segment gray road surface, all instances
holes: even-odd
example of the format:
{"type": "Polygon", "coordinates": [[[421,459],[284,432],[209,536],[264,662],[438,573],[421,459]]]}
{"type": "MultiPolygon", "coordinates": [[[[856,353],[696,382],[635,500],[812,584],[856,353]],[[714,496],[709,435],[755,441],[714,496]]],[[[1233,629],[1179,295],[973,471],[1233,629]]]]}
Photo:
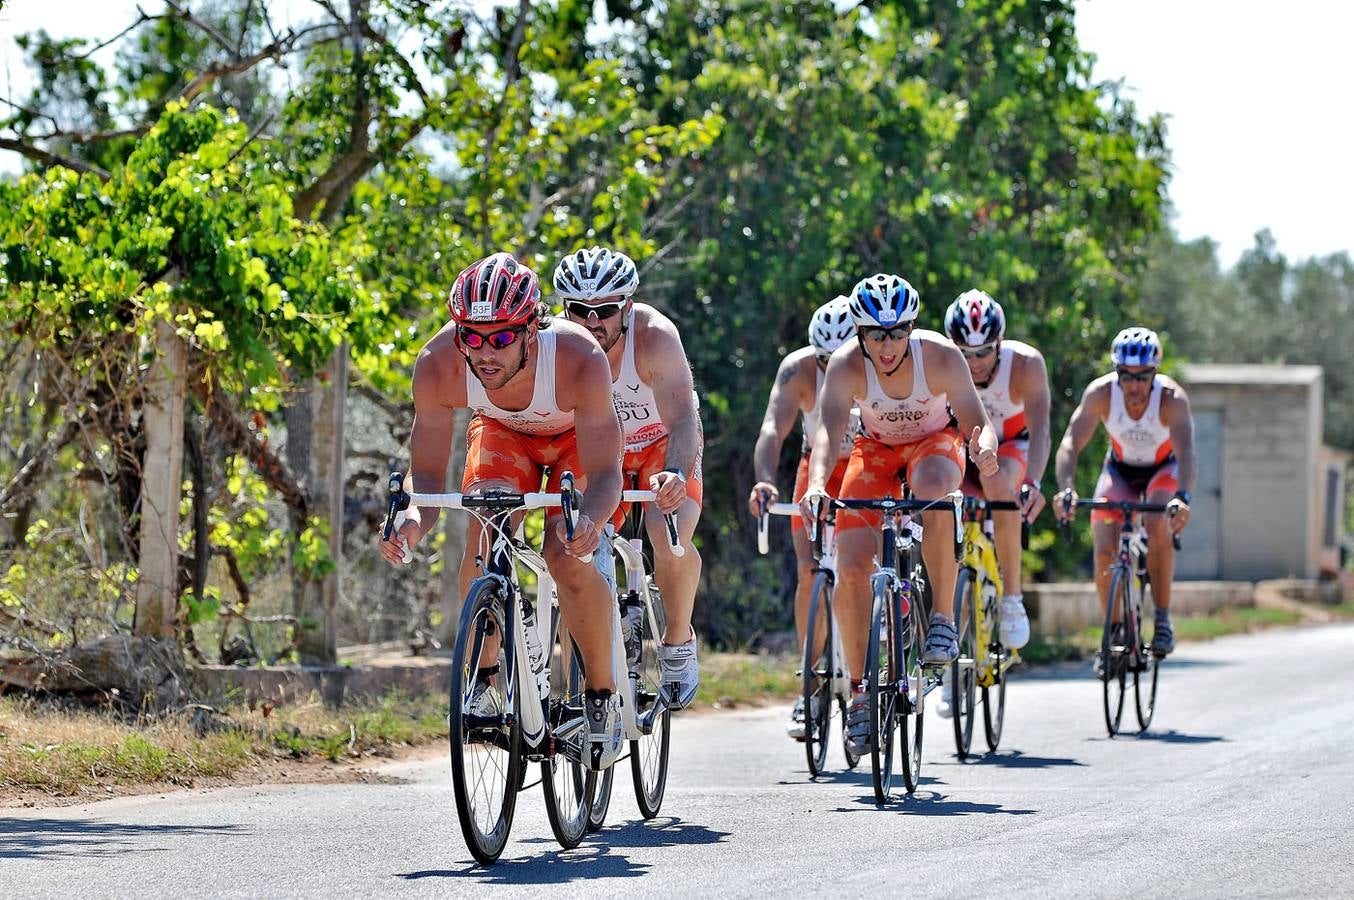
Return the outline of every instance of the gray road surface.
{"type": "Polygon", "coordinates": [[[1109,740],[1101,723],[1099,689],[1085,666],[1024,677],[1009,690],[1007,730],[1000,753],[959,764],[947,723],[930,712],[922,788],[914,798],[882,810],[873,804],[867,771],[846,774],[834,749],[834,774],[814,784],[807,777],[801,748],[782,733],[789,707],[684,717],[675,728],[673,771],[661,817],[642,824],[630,793],[619,791],[607,829],[575,851],[561,853],[551,837],[538,788],[524,794],[504,860],[489,870],[473,867],[459,836],[446,762],[439,760],[395,767],[404,784],[256,787],[122,799],[62,810],[0,810],[0,896],[309,896],[614,896],[623,893],[700,898],[825,891],[828,896],[1218,896],[1354,896],[1354,625],[1278,631],[1183,647],[1164,670],[1160,711],[1148,735],[1109,740]]]}

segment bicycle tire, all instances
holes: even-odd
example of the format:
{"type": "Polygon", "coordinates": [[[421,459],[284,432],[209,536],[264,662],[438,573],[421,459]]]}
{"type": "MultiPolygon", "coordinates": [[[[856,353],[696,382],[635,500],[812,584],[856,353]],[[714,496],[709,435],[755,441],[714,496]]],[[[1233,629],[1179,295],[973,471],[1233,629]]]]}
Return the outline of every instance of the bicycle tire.
{"type": "Polygon", "coordinates": [[[999,746],[1004,724],[1007,682],[1007,671],[1002,665],[1002,648],[1000,644],[1000,602],[995,607],[993,619],[987,626],[989,642],[984,652],[995,672],[995,684],[983,687],[982,696],[985,741],[990,752],[995,752],[999,746]]]}
{"type": "Polygon", "coordinates": [[[644,608],[641,626],[641,651],[634,694],[636,702],[635,716],[643,737],[630,742],[630,756],[633,784],[641,817],[647,820],[658,815],[664,797],[670,756],[670,709],[658,697],[661,678],[658,656],[663,631],[661,595],[649,576],[649,601],[644,608]]]}
{"type": "Polygon", "coordinates": [[[969,757],[975,719],[976,683],[984,649],[979,644],[977,606],[981,599],[975,572],[970,566],[960,567],[956,583],[955,602],[955,619],[959,626],[959,657],[951,664],[950,685],[942,690],[950,690],[950,706],[957,756],[961,761],[969,757]]]}
{"type": "Polygon", "coordinates": [[[819,572],[815,579],[807,618],[806,637],[803,648],[801,693],[804,712],[804,746],[810,776],[816,777],[825,770],[831,719],[835,674],[834,668],[832,598],[833,584],[827,572],[819,572]],[[823,624],[825,639],[821,652],[813,651],[820,620],[823,624]]]}
{"type": "MultiPolygon", "coordinates": [[[[1141,732],[1145,732],[1150,725],[1155,713],[1160,661],[1142,636],[1140,627],[1139,632],[1139,654],[1142,664],[1134,669],[1134,683],[1135,709],[1141,732]]],[[[1145,621],[1144,612],[1155,607],[1150,592],[1150,582],[1144,578],[1139,598],[1139,623],[1145,621]]]]}
{"type": "MultiPolygon", "coordinates": [[[[459,823],[468,848],[478,863],[489,865],[498,860],[507,842],[515,809],[524,756],[516,708],[506,712],[504,724],[496,729],[469,721],[464,708],[473,689],[484,639],[495,634],[500,635],[498,679],[517,678],[516,668],[505,664],[512,654],[511,633],[506,626],[501,585],[490,577],[475,580],[467,594],[455,646],[450,688],[449,739],[453,786],[459,823]],[[487,809],[476,809],[481,800],[487,809]],[[487,787],[483,774],[490,775],[487,787]]],[[[497,686],[506,697],[508,685],[501,682],[497,686]]],[[[516,683],[510,693],[519,696],[516,683]]]]}
{"type": "Polygon", "coordinates": [[[1120,567],[1115,567],[1112,573],[1106,608],[1106,614],[1101,645],[1102,661],[1103,709],[1105,723],[1110,737],[1116,736],[1121,724],[1126,691],[1127,659],[1123,648],[1130,645],[1132,637],[1124,632],[1131,627],[1128,605],[1126,571],[1120,567]],[[1117,604],[1121,611],[1120,617],[1121,626],[1117,643],[1115,639],[1114,613],[1117,604]]]}
{"type": "Polygon", "coordinates": [[[867,702],[871,731],[869,745],[872,783],[877,804],[887,803],[892,798],[894,773],[892,768],[898,692],[895,683],[896,659],[892,657],[892,591],[886,587],[875,591],[869,638],[867,643],[866,676],[868,683],[867,702]]]}
{"type": "MultiPolygon", "coordinates": [[[[595,772],[561,752],[556,752],[542,761],[542,784],[549,824],[557,840],[564,849],[572,849],[578,845],[589,827],[597,778],[595,772]]],[[[568,673],[558,680],[564,683],[557,689],[553,685],[547,720],[553,730],[572,718],[575,710],[582,717],[583,675],[578,648],[574,645],[568,655],[563,652],[564,634],[559,634],[556,622],[557,639],[554,643],[561,666],[568,673]]]]}
{"type": "Polygon", "coordinates": [[[897,651],[897,658],[903,661],[903,672],[907,680],[907,702],[899,701],[903,708],[897,714],[899,734],[900,760],[899,764],[906,793],[913,794],[919,786],[924,732],[924,713],[927,676],[923,668],[922,656],[925,639],[924,609],[920,596],[913,596],[908,615],[898,616],[893,638],[897,651]],[[909,720],[911,720],[911,740],[909,740],[909,720]],[[910,641],[904,631],[910,629],[910,641]]]}

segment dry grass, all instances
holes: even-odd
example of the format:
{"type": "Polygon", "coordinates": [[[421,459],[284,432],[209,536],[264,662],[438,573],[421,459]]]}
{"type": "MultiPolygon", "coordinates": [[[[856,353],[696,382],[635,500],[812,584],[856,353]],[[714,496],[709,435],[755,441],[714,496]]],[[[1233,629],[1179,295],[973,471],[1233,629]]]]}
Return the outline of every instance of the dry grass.
{"type": "Polygon", "coordinates": [[[70,796],[92,787],[151,784],[188,785],[201,778],[230,777],[261,764],[282,759],[335,761],[373,755],[390,755],[395,747],[422,744],[447,735],[443,701],[392,694],[377,702],[333,711],[315,701],[292,707],[231,708],[220,714],[179,714],[151,721],[131,722],[109,712],[61,709],[27,700],[0,698],[0,794],[37,791],[56,796],[70,796]]]}

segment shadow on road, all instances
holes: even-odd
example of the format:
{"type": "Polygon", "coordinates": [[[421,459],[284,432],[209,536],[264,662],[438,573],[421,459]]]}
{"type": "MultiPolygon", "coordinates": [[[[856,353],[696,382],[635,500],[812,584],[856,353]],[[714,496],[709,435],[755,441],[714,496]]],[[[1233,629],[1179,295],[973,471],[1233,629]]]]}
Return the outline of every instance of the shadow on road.
{"type": "MultiPolygon", "coordinates": [[[[619,848],[658,848],[685,845],[709,845],[723,842],[730,834],[669,817],[644,822],[640,820],[605,828],[596,836],[585,840],[584,844],[572,851],[555,850],[527,858],[502,859],[492,867],[481,867],[468,860],[461,869],[427,870],[395,874],[405,880],[420,880],[428,878],[465,878],[488,884],[562,884],[581,879],[632,878],[645,875],[651,866],[646,863],[636,863],[614,851],[619,848]]],[[[519,842],[525,844],[554,844],[553,839],[531,838],[519,842]]]]}
{"type": "MultiPolygon", "coordinates": [[[[847,769],[828,771],[816,777],[809,776],[807,772],[800,773],[803,777],[783,779],[775,783],[782,786],[824,784],[836,784],[872,787],[872,776],[868,761],[864,761],[855,770],[847,769]]],[[[920,785],[945,784],[942,779],[923,775],[920,780],[920,785]]]]}
{"type": "Polygon", "coordinates": [[[207,835],[218,837],[250,834],[249,830],[240,825],[145,825],[85,820],[39,819],[0,819],[0,859],[52,859],[66,857],[103,857],[130,853],[167,852],[168,847],[147,846],[144,838],[160,836],[207,835]]]}
{"type": "Polygon", "coordinates": [[[1087,765],[1076,759],[1070,758],[1031,756],[1017,750],[993,752],[980,755],[971,754],[968,759],[961,761],[957,759],[939,763],[939,765],[976,766],[982,767],[988,766],[1017,769],[1037,769],[1067,767],[1083,767],[1087,765]]]}
{"type": "Polygon", "coordinates": [[[1207,744],[1230,741],[1228,738],[1218,735],[1202,735],[1188,734],[1171,729],[1163,732],[1148,731],[1139,733],[1122,733],[1116,737],[1105,735],[1087,738],[1087,742],[1120,742],[1138,740],[1182,745],[1207,744]]]}
{"type": "Polygon", "coordinates": [[[1035,814],[1037,810],[1005,808],[1001,804],[946,800],[946,795],[936,791],[929,791],[899,797],[889,804],[876,805],[873,795],[860,798],[856,801],[858,807],[839,807],[832,811],[845,813],[864,812],[875,810],[892,811],[902,815],[930,817],[949,817],[981,814],[990,815],[994,814],[1020,816],[1035,814]]]}
{"type": "MultiPolygon", "coordinates": [[[[1097,680],[1092,670],[1091,659],[1084,660],[1033,665],[1022,665],[1011,672],[1011,680],[1014,684],[1020,681],[1072,681],[1083,680],[1094,684],[1097,680]]],[[[1173,656],[1162,662],[1163,674],[1176,670],[1208,669],[1229,667],[1239,664],[1240,661],[1180,658],[1173,656]]]]}

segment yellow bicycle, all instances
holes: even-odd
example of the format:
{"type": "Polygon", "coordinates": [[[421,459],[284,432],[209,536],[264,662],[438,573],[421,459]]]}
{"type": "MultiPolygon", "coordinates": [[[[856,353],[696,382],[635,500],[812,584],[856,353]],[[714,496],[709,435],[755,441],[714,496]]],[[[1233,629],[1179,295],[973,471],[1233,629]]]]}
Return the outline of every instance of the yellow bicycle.
{"type": "MultiPolygon", "coordinates": [[[[981,693],[986,741],[990,751],[995,751],[999,745],[1004,721],[1007,671],[1019,658],[1018,652],[1004,647],[1000,639],[1000,599],[1003,593],[993,540],[992,511],[1021,509],[1018,503],[968,497],[964,501],[963,545],[956,585],[955,619],[959,632],[959,657],[951,664],[952,716],[957,754],[963,760],[970,754],[979,689],[981,693]]],[[[1022,546],[1027,544],[1028,525],[1022,525],[1022,546]]]]}

